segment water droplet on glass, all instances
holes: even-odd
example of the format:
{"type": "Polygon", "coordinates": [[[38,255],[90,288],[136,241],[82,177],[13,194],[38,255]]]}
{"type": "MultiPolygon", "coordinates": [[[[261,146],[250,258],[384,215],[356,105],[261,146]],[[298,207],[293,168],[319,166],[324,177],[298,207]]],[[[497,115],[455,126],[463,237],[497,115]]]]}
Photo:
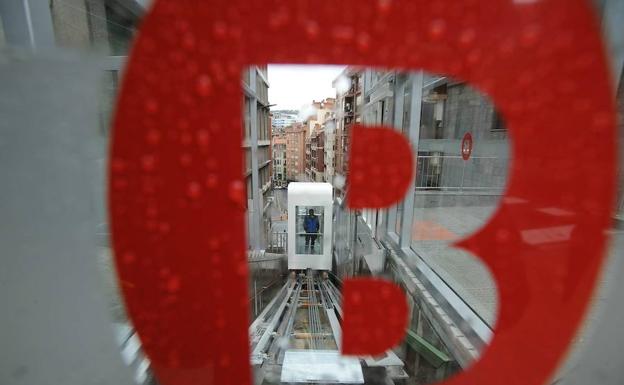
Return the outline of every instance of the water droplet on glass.
{"type": "Polygon", "coordinates": [[[362,51],[367,51],[370,47],[370,37],[368,34],[364,33],[360,33],[357,37],[357,44],[358,48],[362,51]]]}
{"type": "Polygon", "coordinates": [[[342,42],[346,42],[352,39],[354,34],[353,28],[348,26],[336,26],[332,31],[334,39],[335,39],[342,42]]]}
{"type": "Polygon", "coordinates": [[[124,252],[122,255],[122,262],[125,264],[131,264],[135,262],[136,261],[136,257],[134,253],[130,252],[124,252]]]}
{"type": "Polygon", "coordinates": [[[115,172],[121,172],[125,170],[125,163],[123,160],[119,159],[113,159],[111,162],[111,169],[115,172]]]}
{"type": "Polygon", "coordinates": [[[597,112],[593,117],[592,122],[592,126],[596,128],[603,129],[609,126],[610,122],[611,122],[611,118],[609,114],[605,112],[597,112]]]}
{"type": "Polygon", "coordinates": [[[182,166],[188,167],[192,162],[192,158],[190,154],[186,153],[182,154],[181,154],[179,159],[182,166]]]}
{"type": "Polygon", "coordinates": [[[154,129],[152,129],[148,131],[146,135],[146,139],[148,143],[154,145],[158,143],[159,143],[161,136],[160,132],[154,129]]]}
{"type": "Polygon", "coordinates": [[[496,240],[499,242],[507,242],[510,238],[511,234],[510,234],[509,230],[505,229],[501,229],[496,232],[496,240]]]}
{"type": "Polygon", "coordinates": [[[282,27],[288,22],[289,18],[288,10],[285,8],[281,8],[277,10],[273,12],[272,12],[269,18],[269,25],[272,29],[276,29],[282,27]]]}
{"type": "Polygon", "coordinates": [[[216,174],[209,174],[206,179],[206,187],[209,187],[207,188],[212,189],[216,187],[218,183],[218,178],[216,174]]]}
{"type": "Polygon", "coordinates": [[[307,35],[310,39],[315,39],[319,34],[319,29],[318,24],[314,21],[307,21],[305,27],[305,31],[307,35]]]}
{"type": "Polygon", "coordinates": [[[159,107],[157,101],[153,99],[149,99],[147,100],[146,100],[144,105],[146,113],[152,114],[157,112],[159,107]]]}
{"type": "Polygon", "coordinates": [[[219,248],[220,244],[220,243],[219,239],[215,237],[211,237],[208,242],[209,249],[213,251],[217,250],[219,248]]]}
{"type": "Polygon", "coordinates": [[[167,281],[166,287],[169,292],[177,292],[180,288],[180,278],[177,276],[171,276],[167,281]]]}
{"type": "Polygon", "coordinates": [[[201,187],[199,183],[195,182],[190,182],[187,187],[187,195],[191,198],[195,199],[199,197],[201,194],[201,187]]]}
{"type": "Polygon", "coordinates": [[[226,36],[227,32],[227,26],[224,22],[218,21],[213,25],[213,35],[218,38],[222,39],[226,36]]]}
{"type": "Polygon", "coordinates": [[[285,350],[289,348],[289,339],[286,337],[283,336],[278,339],[278,346],[283,350],[285,350]]]}
{"type": "Polygon", "coordinates": [[[444,20],[440,19],[435,19],[437,20],[434,20],[430,23],[428,32],[430,37],[435,40],[437,40],[441,38],[444,34],[446,30],[446,24],[444,20]]]}
{"type": "Polygon", "coordinates": [[[339,94],[344,94],[348,92],[351,86],[351,81],[348,76],[342,75],[334,82],[334,87],[339,94]]]}
{"type": "Polygon", "coordinates": [[[324,130],[326,134],[333,134],[335,131],[336,126],[334,121],[329,121],[325,123],[325,128],[324,130]]]}
{"type": "Polygon", "coordinates": [[[207,129],[199,129],[197,132],[196,136],[197,138],[197,142],[200,146],[204,147],[208,145],[210,141],[210,135],[207,129]]]}
{"type": "Polygon", "coordinates": [[[196,81],[196,91],[199,96],[204,97],[205,97],[210,95],[212,91],[212,81],[210,77],[209,76],[204,74],[199,76],[198,77],[196,81]]]}
{"type": "Polygon", "coordinates": [[[237,180],[230,183],[228,191],[228,196],[231,201],[236,204],[242,207],[244,206],[245,196],[244,186],[242,182],[237,180]]]}
{"type": "Polygon", "coordinates": [[[245,261],[237,264],[237,266],[236,271],[237,275],[242,276],[247,272],[247,267],[248,269],[247,262],[245,261]]]}
{"type": "Polygon", "coordinates": [[[155,157],[152,155],[145,155],[141,157],[141,166],[143,170],[149,172],[154,170],[156,161],[155,157]]]}
{"type": "Polygon", "coordinates": [[[392,4],[392,0],[378,0],[377,5],[378,10],[383,13],[387,13],[390,9],[392,4]]]}
{"type": "Polygon", "coordinates": [[[462,31],[461,32],[459,36],[459,41],[460,45],[464,46],[468,46],[472,44],[475,40],[476,36],[476,34],[475,30],[470,28],[471,29],[466,29],[462,31]]]}
{"type": "Polygon", "coordinates": [[[540,34],[540,28],[536,24],[525,27],[521,34],[521,42],[525,47],[529,47],[534,45],[538,42],[540,34]]]}
{"type": "Polygon", "coordinates": [[[340,174],[338,174],[334,176],[333,183],[334,187],[335,187],[338,189],[342,189],[345,185],[346,180],[344,176],[340,174]]]}
{"type": "Polygon", "coordinates": [[[302,106],[299,111],[299,116],[298,116],[301,121],[305,121],[309,119],[311,117],[317,114],[317,110],[315,106],[311,104],[307,104],[303,106],[302,106]]]}

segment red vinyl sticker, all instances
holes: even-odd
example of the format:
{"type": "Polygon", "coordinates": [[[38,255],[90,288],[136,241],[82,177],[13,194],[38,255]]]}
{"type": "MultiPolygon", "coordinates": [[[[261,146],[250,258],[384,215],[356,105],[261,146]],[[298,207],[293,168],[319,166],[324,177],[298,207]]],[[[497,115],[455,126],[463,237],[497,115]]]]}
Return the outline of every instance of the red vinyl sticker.
{"type": "MultiPolygon", "coordinates": [[[[530,2],[467,0],[345,0],[341,1],[279,0],[157,0],[143,22],[126,70],[115,117],[109,168],[109,204],[113,245],[122,291],[129,314],[162,385],[211,384],[251,384],[248,331],[249,322],[241,138],[241,71],[248,65],[270,63],[339,64],[429,71],[469,82],[492,98],[509,126],[513,158],[508,185],[498,210],[482,229],[457,244],[480,258],[496,279],[500,306],[493,340],[474,366],[445,382],[454,385],[541,385],[549,378],[567,350],[587,308],[602,263],[614,192],[615,160],[614,102],[601,38],[588,1],[578,0],[547,0],[530,2]],[[574,228],[565,239],[531,236],[563,225],[574,228]],[[574,214],[564,216],[543,213],[552,206],[574,214]]],[[[389,189],[372,199],[354,202],[360,207],[380,207],[401,197],[389,189]]],[[[375,295],[349,306],[382,307],[383,296],[375,295]]],[[[363,172],[357,160],[367,152],[358,150],[350,160],[350,174],[363,172]]],[[[370,290],[346,283],[352,299],[357,292],[369,296],[370,290]]],[[[373,318],[360,318],[359,326],[376,330],[373,318]]],[[[384,341],[395,344],[395,331],[390,329],[384,341]]],[[[363,189],[354,181],[348,181],[351,189],[363,189]]]]}

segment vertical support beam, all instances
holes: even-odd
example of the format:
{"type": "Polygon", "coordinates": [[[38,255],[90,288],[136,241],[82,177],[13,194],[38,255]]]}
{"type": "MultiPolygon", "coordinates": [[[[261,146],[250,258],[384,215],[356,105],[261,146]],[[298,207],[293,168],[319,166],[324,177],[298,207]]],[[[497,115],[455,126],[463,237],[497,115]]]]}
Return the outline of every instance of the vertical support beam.
{"type": "MultiPolygon", "coordinates": [[[[416,163],[419,143],[421,120],[422,97],[423,83],[423,72],[421,71],[410,74],[411,82],[411,98],[410,111],[409,138],[414,154],[414,161],[416,163]]],[[[415,197],[414,195],[414,174],[411,184],[412,188],[408,192],[404,200],[401,228],[400,243],[400,248],[409,248],[411,244],[413,218],[415,197]]],[[[415,164],[414,169],[417,169],[415,164]]]]}
{"type": "Polygon", "coordinates": [[[617,93],[618,84],[624,65],[624,35],[622,32],[622,24],[624,21],[624,2],[620,0],[606,0],[603,6],[602,23],[603,32],[611,63],[612,77],[614,84],[614,89],[617,93]]]}
{"type": "MultiPolygon", "coordinates": [[[[394,106],[394,115],[393,124],[395,129],[400,132],[402,128],[403,123],[403,119],[404,95],[405,83],[403,80],[399,85],[399,79],[401,79],[397,76],[395,77],[394,92],[394,97],[395,101],[394,106]]],[[[397,204],[387,210],[386,231],[388,233],[395,233],[395,228],[397,213],[397,204]]]]}
{"type": "Polygon", "coordinates": [[[257,71],[254,65],[248,69],[250,72],[250,87],[254,95],[250,99],[250,110],[249,114],[250,118],[251,138],[250,136],[251,154],[252,196],[253,206],[249,230],[249,237],[250,247],[255,250],[261,249],[260,240],[260,234],[262,211],[260,204],[261,199],[259,195],[261,186],[259,185],[258,154],[258,123],[257,108],[258,102],[256,84],[257,71]]]}
{"type": "Polygon", "coordinates": [[[48,1],[34,0],[15,0],[13,1],[0,1],[0,14],[2,18],[4,32],[6,41],[8,45],[18,47],[28,48],[34,51],[40,50],[51,49],[55,48],[55,39],[50,8],[48,1]]]}

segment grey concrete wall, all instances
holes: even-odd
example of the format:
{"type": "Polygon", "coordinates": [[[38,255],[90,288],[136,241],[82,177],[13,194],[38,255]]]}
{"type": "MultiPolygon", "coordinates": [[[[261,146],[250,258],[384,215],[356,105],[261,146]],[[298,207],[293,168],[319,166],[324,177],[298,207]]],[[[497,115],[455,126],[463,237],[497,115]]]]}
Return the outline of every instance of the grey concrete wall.
{"type": "Polygon", "coordinates": [[[96,67],[88,68],[70,58],[8,57],[3,53],[0,62],[0,83],[5,91],[0,96],[0,110],[3,114],[0,124],[0,172],[4,180],[0,192],[0,243],[3,248],[3,263],[0,272],[0,342],[0,383],[4,385],[59,384],[73,385],[102,384],[133,385],[130,370],[124,366],[115,341],[102,278],[98,269],[97,227],[99,214],[95,201],[102,198],[95,193],[102,184],[102,171],[98,161],[101,157],[102,143],[97,131],[96,98],[96,67]]]}
{"type": "MultiPolygon", "coordinates": [[[[496,117],[494,105],[490,99],[466,83],[449,82],[447,89],[447,99],[445,103],[444,115],[441,129],[436,129],[443,139],[431,139],[435,133],[432,104],[423,110],[423,115],[431,115],[431,119],[423,119],[424,127],[418,149],[420,155],[431,155],[438,153],[443,156],[459,156],[461,152],[461,140],[466,132],[471,132],[473,139],[473,149],[471,159],[466,161],[460,158],[445,157],[442,161],[440,178],[431,177],[433,169],[424,158],[417,166],[417,186],[423,186],[437,178],[440,187],[490,188],[496,190],[504,186],[508,175],[509,144],[506,131],[492,131],[496,117]]],[[[416,207],[427,207],[434,202],[449,204],[449,199],[433,199],[429,198],[416,199],[416,207]]],[[[475,203],[481,204],[482,198],[474,198],[475,203]]],[[[463,192],[469,194],[470,189],[463,192]]]]}
{"type": "Polygon", "coordinates": [[[494,112],[494,107],[492,102],[488,98],[466,83],[450,83],[447,88],[448,98],[446,102],[444,114],[444,133],[442,137],[452,139],[461,139],[466,132],[471,132],[474,140],[491,139],[490,130],[493,124],[494,112]]]}
{"type": "Polygon", "coordinates": [[[91,43],[89,27],[89,22],[84,0],[52,0],[50,3],[50,8],[54,30],[55,39],[58,46],[69,48],[88,49],[91,47],[91,43]]]}

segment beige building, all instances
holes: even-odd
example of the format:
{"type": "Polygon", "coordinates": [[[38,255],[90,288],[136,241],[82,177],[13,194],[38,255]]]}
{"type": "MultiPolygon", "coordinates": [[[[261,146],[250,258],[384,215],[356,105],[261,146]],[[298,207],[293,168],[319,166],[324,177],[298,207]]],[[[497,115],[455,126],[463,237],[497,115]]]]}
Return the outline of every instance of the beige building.
{"type": "Polygon", "coordinates": [[[307,135],[307,126],[300,124],[296,124],[286,128],[285,133],[287,141],[286,148],[286,179],[289,181],[305,181],[305,142],[307,135]]]}
{"type": "Polygon", "coordinates": [[[314,132],[318,129],[322,128],[326,121],[332,117],[334,113],[335,109],[336,99],[332,98],[327,98],[320,101],[312,101],[312,107],[314,108],[314,112],[305,122],[308,128],[308,138],[314,132]]]}
{"type": "Polygon", "coordinates": [[[305,180],[321,182],[326,180],[324,171],[325,167],[325,158],[324,153],[319,157],[319,148],[321,152],[325,151],[323,147],[325,135],[325,124],[335,116],[336,99],[332,98],[327,98],[320,101],[313,101],[312,106],[315,112],[305,121],[308,131],[305,141],[305,180]]]}
{"type": "Polygon", "coordinates": [[[273,174],[272,172],[274,186],[278,187],[284,186],[287,180],[286,175],[287,155],[287,140],[286,133],[274,133],[272,137],[272,150],[273,174]]]}

